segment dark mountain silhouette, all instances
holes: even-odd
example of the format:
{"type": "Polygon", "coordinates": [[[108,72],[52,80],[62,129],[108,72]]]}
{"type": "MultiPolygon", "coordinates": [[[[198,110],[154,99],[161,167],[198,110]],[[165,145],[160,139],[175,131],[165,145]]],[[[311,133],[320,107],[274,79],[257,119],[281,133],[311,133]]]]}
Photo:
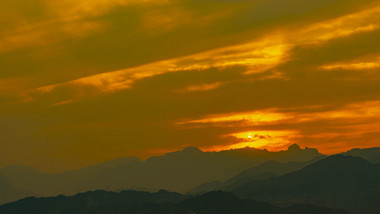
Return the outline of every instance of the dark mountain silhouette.
{"type": "Polygon", "coordinates": [[[311,214],[346,214],[346,212],[342,211],[308,205],[299,204],[284,208],[279,207],[263,202],[257,202],[250,200],[243,200],[230,193],[218,191],[219,192],[212,192],[199,196],[185,199],[181,194],[164,191],[160,191],[156,193],[152,193],[132,191],[126,191],[119,193],[115,193],[103,191],[96,191],[76,195],[72,197],[61,196],[48,198],[28,198],[12,203],[0,206],[0,213],[15,214],[28,214],[32,213],[45,214],[89,214],[123,214],[127,213],[134,214],[186,214],[190,213],[207,214],[249,214],[253,213],[260,214],[302,214],[306,213],[311,214]]]}
{"type": "Polygon", "coordinates": [[[380,165],[370,163],[359,157],[334,155],[307,166],[301,170],[289,173],[282,176],[260,181],[253,181],[234,190],[233,192],[243,197],[250,198],[256,200],[272,202],[278,204],[306,203],[321,206],[347,210],[353,213],[370,214],[380,213],[380,165]]]}
{"type": "Polygon", "coordinates": [[[267,161],[273,160],[281,162],[296,161],[306,161],[321,155],[317,150],[308,148],[302,149],[297,146],[293,145],[289,150],[276,152],[251,148],[247,148],[217,152],[204,152],[194,147],[190,147],[181,151],[169,153],[162,156],[152,157],[145,161],[142,161],[136,158],[126,158],[118,159],[98,165],[87,167],[81,170],[70,171],[54,174],[42,173],[30,167],[14,166],[0,169],[0,173],[7,177],[12,186],[25,190],[39,196],[49,196],[62,194],[69,195],[92,190],[107,190],[118,191],[130,189],[149,191],[156,191],[160,189],[184,193],[204,183],[219,180],[224,181],[234,176],[242,171],[267,161]]]}
{"type": "Polygon", "coordinates": [[[48,214],[52,213],[57,214],[61,214],[65,213],[69,214],[73,213],[77,214],[86,213],[111,213],[145,213],[147,210],[155,208],[159,206],[159,204],[174,203],[182,201],[184,197],[179,194],[165,191],[161,191],[154,193],[131,191],[125,191],[118,193],[103,191],[94,191],[92,192],[83,193],[70,197],[66,197],[61,195],[57,197],[41,198],[29,197],[16,202],[0,206],[0,213],[15,214],[28,214],[33,213],[44,214],[48,214]]]}
{"type": "Polygon", "coordinates": [[[380,147],[376,148],[372,148],[360,149],[356,148],[351,150],[341,154],[346,155],[357,157],[360,157],[372,163],[380,163],[380,147]]]}
{"type": "Polygon", "coordinates": [[[188,192],[190,194],[201,194],[212,191],[216,190],[231,191],[243,185],[251,182],[255,180],[262,180],[270,178],[279,176],[290,172],[302,169],[306,166],[326,157],[322,155],[309,161],[300,162],[291,162],[283,163],[275,161],[270,161],[248,169],[229,179],[224,182],[217,181],[203,184],[195,188],[188,192]]]}

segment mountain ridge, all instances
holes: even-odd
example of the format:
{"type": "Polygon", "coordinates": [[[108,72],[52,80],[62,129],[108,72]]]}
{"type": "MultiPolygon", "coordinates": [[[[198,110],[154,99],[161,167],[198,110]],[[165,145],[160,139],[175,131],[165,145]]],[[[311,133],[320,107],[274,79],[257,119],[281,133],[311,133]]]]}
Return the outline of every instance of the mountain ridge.
{"type": "Polygon", "coordinates": [[[169,213],[182,214],[194,213],[205,214],[220,214],[224,213],[245,214],[253,213],[260,214],[304,214],[305,212],[319,214],[348,214],[347,212],[326,208],[303,204],[299,204],[287,207],[279,207],[268,203],[242,199],[231,193],[219,191],[210,192],[199,196],[191,197],[186,197],[180,194],[162,190],[155,193],[151,193],[131,190],[118,193],[103,191],[93,191],[79,194],[70,197],[62,196],[43,198],[30,197],[11,203],[0,206],[0,213],[15,214],[27,214],[31,213],[48,214],[52,213],[57,214],[69,214],[73,213],[80,214],[90,213],[99,214],[120,214],[124,213],[143,214],[165,214],[169,213]]]}
{"type": "Polygon", "coordinates": [[[380,165],[371,163],[359,157],[346,156],[342,155],[334,155],[311,164],[300,170],[296,171],[277,177],[261,181],[253,181],[232,191],[239,196],[259,200],[284,204],[299,202],[300,203],[308,203],[321,206],[347,210],[356,213],[362,213],[375,214],[380,212],[380,206],[379,202],[380,194],[380,165]]]}

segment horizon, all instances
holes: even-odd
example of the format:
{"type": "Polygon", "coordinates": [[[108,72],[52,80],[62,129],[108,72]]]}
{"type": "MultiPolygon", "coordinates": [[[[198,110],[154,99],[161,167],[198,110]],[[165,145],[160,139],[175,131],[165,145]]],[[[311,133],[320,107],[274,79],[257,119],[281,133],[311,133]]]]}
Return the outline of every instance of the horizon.
{"type": "Polygon", "coordinates": [[[73,171],[78,171],[82,170],[86,168],[95,166],[114,161],[119,160],[126,158],[137,158],[138,161],[145,162],[152,158],[161,157],[163,157],[169,154],[176,153],[180,153],[190,148],[194,148],[198,150],[203,153],[215,153],[232,151],[243,150],[254,150],[265,151],[270,153],[274,153],[283,152],[289,151],[289,147],[296,145],[296,146],[300,147],[300,150],[313,149],[315,149],[318,153],[322,155],[329,156],[339,155],[343,153],[358,149],[361,150],[371,149],[375,149],[379,148],[380,150],[380,147],[355,148],[352,148],[348,150],[342,152],[329,154],[322,153],[317,149],[319,148],[307,147],[302,147],[297,144],[291,144],[285,149],[272,151],[265,148],[243,147],[245,148],[232,148],[227,150],[211,151],[203,150],[200,148],[192,146],[188,146],[178,150],[175,150],[155,155],[145,158],[141,158],[137,156],[126,156],[118,157],[113,159],[107,160],[89,165],[80,168],[76,168],[59,171],[44,171],[34,166],[30,165],[11,164],[6,166],[0,167],[0,169],[3,169],[11,167],[20,167],[31,168],[40,172],[45,173],[52,174],[56,174],[73,171]]]}

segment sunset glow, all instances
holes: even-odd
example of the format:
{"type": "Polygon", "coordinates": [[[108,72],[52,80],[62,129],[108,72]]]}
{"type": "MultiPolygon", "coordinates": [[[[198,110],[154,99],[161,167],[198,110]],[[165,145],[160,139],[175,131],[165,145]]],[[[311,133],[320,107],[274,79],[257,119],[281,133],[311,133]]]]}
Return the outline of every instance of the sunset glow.
{"type": "Polygon", "coordinates": [[[119,157],[136,156],[145,159],[152,156],[193,146],[210,151],[251,147],[277,151],[285,149],[294,142],[303,147],[314,147],[327,154],[339,153],[355,147],[363,148],[380,146],[380,4],[376,0],[296,1],[259,1],[121,0],[41,0],[34,2],[21,0],[14,2],[5,0],[0,13],[0,167],[12,164],[31,165],[43,171],[52,172],[75,169],[119,157]]]}

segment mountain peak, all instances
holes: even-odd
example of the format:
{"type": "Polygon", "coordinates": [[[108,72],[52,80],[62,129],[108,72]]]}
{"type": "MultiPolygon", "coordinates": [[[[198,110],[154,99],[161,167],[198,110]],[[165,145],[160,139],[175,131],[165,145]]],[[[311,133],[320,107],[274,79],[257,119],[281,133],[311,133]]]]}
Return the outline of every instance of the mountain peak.
{"type": "Polygon", "coordinates": [[[192,146],[184,148],[181,152],[192,153],[197,153],[202,152],[199,148],[192,146]]]}
{"type": "Polygon", "coordinates": [[[296,151],[301,150],[300,146],[297,144],[292,144],[292,145],[288,147],[288,151],[296,151]]]}

